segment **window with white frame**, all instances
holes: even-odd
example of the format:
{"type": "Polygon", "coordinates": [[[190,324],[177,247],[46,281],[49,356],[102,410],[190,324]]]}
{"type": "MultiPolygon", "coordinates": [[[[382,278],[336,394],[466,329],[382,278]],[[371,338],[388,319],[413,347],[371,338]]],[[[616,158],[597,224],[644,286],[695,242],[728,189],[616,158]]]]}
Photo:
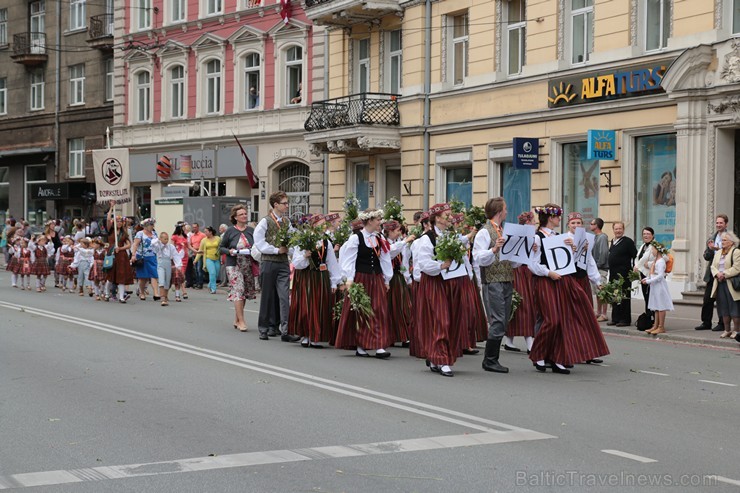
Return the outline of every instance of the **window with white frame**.
{"type": "Polygon", "coordinates": [[[286,100],[291,104],[300,104],[302,99],[303,50],[301,46],[292,46],[286,49],[286,66],[285,70],[286,76],[286,100]]]}
{"type": "Polygon", "coordinates": [[[516,75],[521,74],[525,59],[525,52],[524,45],[526,32],[525,4],[525,0],[512,0],[505,2],[506,12],[506,33],[505,37],[507,61],[507,75],[516,75]]]}
{"type": "Polygon", "coordinates": [[[3,115],[7,114],[7,78],[0,78],[0,115],[3,115]]]}
{"type": "Polygon", "coordinates": [[[355,89],[356,93],[366,93],[369,91],[370,83],[370,39],[368,38],[356,40],[357,63],[355,67],[356,71],[355,84],[355,89]]]}
{"type": "Polygon", "coordinates": [[[107,103],[113,101],[114,95],[114,58],[108,58],[104,60],[105,80],[105,92],[104,96],[107,103]]]}
{"type": "Polygon", "coordinates": [[[77,64],[69,67],[70,95],[70,105],[79,105],[84,104],[85,100],[85,64],[77,64]]]}
{"type": "Polygon", "coordinates": [[[181,65],[176,65],[169,70],[170,98],[170,117],[174,119],[184,117],[184,94],[185,80],[184,67],[181,65]]]}
{"type": "Polygon", "coordinates": [[[140,123],[144,123],[149,122],[151,111],[151,74],[145,70],[135,74],[135,122],[140,123]]]}
{"type": "Polygon", "coordinates": [[[152,8],[152,0],[136,0],[136,5],[134,9],[138,20],[137,24],[138,30],[143,30],[151,28],[152,18],[151,14],[152,8]]]}
{"type": "Polygon", "coordinates": [[[7,8],[2,8],[4,9],[0,9],[0,46],[4,46],[8,44],[7,18],[8,12],[7,8]]]}
{"type": "Polygon", "coordinates": [[[354,163],[350,164],[351,169],[350,170],[353,177],[352,183],[354,188],[350,191],[353,193],[360,203],[359,210],[363,210],[369,207],[369,163],[365,162],[363,163],[354,163]]]}
{"type": "Polygon", "coordinates": [[[731,17],[732,21],[732,35],[740,34],[740,0],[733,0],[732,5],[732,13],[731,17]]]}
{"type": "Polygon", "coordinates": [[[571,62],[574,64],[584,63],[588,61],[589,57],[593,50],[593,0],[571,0],[571,62]]]}
{"type": "Polygon", "coordinates": [[[216,114],[220,112],[221,108],[221,82],[222,78],[221,67],[221,61],[214,59],[206,62],[206,114],[216,114]]]}
{"type": "Polygon", "coordinates": [[[468,207],[472,206],[473,192],[472,181],[473,177],[472,154],[471,150],[461,150],[457,151],[450,151],[437,153],[436,158],[436,195],[442,198],[444,202],[457,201],[461,201],[468,207]]]}
{"type": "Polygon", "coordinates": [[[68,139],[68,147],[69,155],[68,159],[69,165],[69,178],[84,178],[85,175],[84,170],[84,153],[85,149],[84,138],[75,138],[73,139],[68,139]]]}
{"type": "Polygon", "coordinates": [[[186,4],[185,0],[170,0],[170,14],[169,19],[171,23],[182,22],[186,20],[186,4]]]}
{"type": "Polygon", "coordinates": [[[451,67],[453,84],[458,85],[464,83],[464,80],[468,73],[468,36],[469,32],[468,27],[468,16],[466,12],[465,14],[457,15],[451,17],[451,48],[450,52],[452,59],[451,67]]]}
{"type": "Polygon", "coordinates": [[[223,13],[223,0],[206,0],[206,15],[215,15],[223,13]]]}
{"type": "Polygon", "coordinates": [[[388,70],[389,80],[388,89],[391,94],[400,94],[402,86],[402,32],[400,29],[391,31],[388,34],[388,70]]]}
{"type": "Polygon", "coordinates": [[[44,109],[44,102],[45,82],[43,69],[35,69],[30,76],[30,110],[40,110],[44,109]]]}
{"type": "Polygon", "coordinates": [[[86,0],[70,0],[70,30],[74,30],[81,29],[85,28],[86,24],[86,0]]]}
{"type": "Polygon", "coordinates": [[[665,48],[670,34],[671,4],[671,0],[645,0],[645,50],[650,51],[659,50],[665,48]]]}
{"type": "Polygon", "coordinates": [[[249,110],[259,108],[261,87],[260,54],[252,52],[246,55],[244,59],[244,91],[245,96],[244,109],[249,110]]]}

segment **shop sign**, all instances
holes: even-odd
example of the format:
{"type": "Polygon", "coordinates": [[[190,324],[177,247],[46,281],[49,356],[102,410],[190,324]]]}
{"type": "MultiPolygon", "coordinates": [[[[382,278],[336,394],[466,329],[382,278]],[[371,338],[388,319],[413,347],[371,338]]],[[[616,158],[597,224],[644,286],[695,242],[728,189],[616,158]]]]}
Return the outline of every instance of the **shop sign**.
{"type": "Polygon", "coordinates": [[[612,130],[588,130],[587,135],[587,160],[616,160],[616,131],[612,130]]]}
{"type": "Polygon", "coordinates": [[[531,138],[515,137],[513,140],[513,165],[514,169],[538,169],[539,157],[539,138],[531,138]]]}
{"type": "Polygon", "coordinates": [[[164,198],[160,199],[154,199],[155,205],[182,205],[183,203],[183,198],[164,198]]]}
{"type": "Polygon", "coordinates": [[[183,198],[189,196],[190,187],[176,186],[167,186],[162,188],[162,198],[183,198]]]}
{"type": "Polygon", "coordinates": [[[69,190],[68,183],[47,183],[43,184],[31,184],[31,195],[34,200],[64,200],[69,198],[69,190]]]}
{"type": "Polygon", "coordinates": [[[668,66],[661,64],[649,66],[641,66],[629,68],[615,69],[588,73],[582,76],[556,79],[549,81],[547,98],[549,108],[573,106],[579,104],[604,101],[664,92],[661,82],[668,66]]]}

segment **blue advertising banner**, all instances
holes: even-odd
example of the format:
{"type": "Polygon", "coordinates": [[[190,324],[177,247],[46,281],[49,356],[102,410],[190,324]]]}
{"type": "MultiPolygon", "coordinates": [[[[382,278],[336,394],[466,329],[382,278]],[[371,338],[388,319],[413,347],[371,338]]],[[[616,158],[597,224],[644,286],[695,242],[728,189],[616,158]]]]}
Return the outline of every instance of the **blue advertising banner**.
{"type": "Polygon", "coordinates": [[[587,135],[587,160],[616,160],[616,131],[612,130],[588,130],[587,135]]]}
{"type": "Polygon", "coordinates": [[[538,169],[539,153],[539,138],[523,138],[519,137],[513,139],[513,165],[515,169],[538,169]]]}

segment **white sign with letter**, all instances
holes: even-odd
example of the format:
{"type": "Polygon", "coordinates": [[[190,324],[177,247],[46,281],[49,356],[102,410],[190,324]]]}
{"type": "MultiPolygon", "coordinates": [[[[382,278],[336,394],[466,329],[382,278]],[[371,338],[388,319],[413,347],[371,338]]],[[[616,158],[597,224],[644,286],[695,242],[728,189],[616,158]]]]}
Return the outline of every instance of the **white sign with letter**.
{"type": "Polygon", "coordinates": [[[99,149],[93,150],[93,165],[97,194],[97,201],[106,204],[113,200],[118,204],[128,203],[132,202],[130,186],[129,157],[129,148],[120,148],[118,149],[99,149]]]}
{"type": "Polygon", "coordinates": [[[443,269],[441,273],[443,280],[449,280],[468,275],[467,269],[464,263],[462,264],[459,263],[452,259],[449,269],[443,269]]]}
{"type": "Polygon", "coordinates": [[[561,275],[571,274],[576,272],[575,256],[571,247],[564,242],[569,237],[566,235],[555,235],[543,239],[542,244],[546,257],[549,269],[561,275]]]}
{"type": "Polygon", "coordinates": [[[506,260],[527,265],[531,263],[531,253],[535,244],[536,227],[532,225],[522,225],[506,223],[503,230],[503,234],[506,240],[500,251],[499,260],[506,260]]]}
{"type": "Polygon", "coordinates": [[[580,242],[574,242],[576,245],[576,266],[584,270],[587,270],[588,259],[592,254],[593,247],[595,242],[595,235],[593,234],[584,232],[580,242]]]}

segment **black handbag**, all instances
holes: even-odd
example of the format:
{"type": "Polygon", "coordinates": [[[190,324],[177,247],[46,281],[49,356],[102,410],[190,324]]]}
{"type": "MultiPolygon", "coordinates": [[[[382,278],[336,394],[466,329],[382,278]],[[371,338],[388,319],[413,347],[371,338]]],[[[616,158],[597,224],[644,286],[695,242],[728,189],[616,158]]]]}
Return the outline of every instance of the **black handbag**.
{"type": "Polygon", "coordinates": [[[636,328],[641,331],[644,331],[651,328],[653,325],[653,321],[651,317],[648,313],[643,313],[639,315],[639,316],[635,324],[636,328]]]}

